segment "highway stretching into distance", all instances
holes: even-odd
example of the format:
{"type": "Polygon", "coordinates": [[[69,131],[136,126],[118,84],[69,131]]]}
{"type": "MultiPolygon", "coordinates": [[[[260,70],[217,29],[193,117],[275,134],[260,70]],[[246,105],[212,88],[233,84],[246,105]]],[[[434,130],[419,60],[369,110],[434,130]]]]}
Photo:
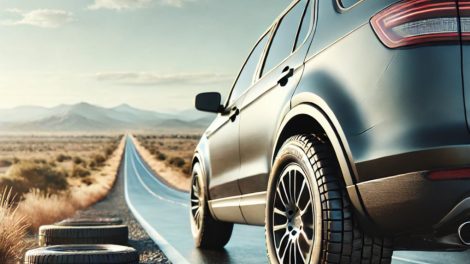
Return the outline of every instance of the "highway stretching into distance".
{"type": "MultiPolygon", "coordinates": [[[[223,251],[209,251],[196,249],[193,243],[189,220],[189,194],[172,189],[160,181],[152,172],[138,153],[131,139],[127,136],[121,176],[125,177],[125,197],[129,207],[137,219],[150,236],[158,245],[172,263],[267,263],[264,235],[264,228],[242,225],[235,225],[231,240],[223,251]]],[[[411,263],[420,264],[470,263],[470,251],[462,252],[426,252],[398,251],[393,254],[393,264],[411,263]]]]}

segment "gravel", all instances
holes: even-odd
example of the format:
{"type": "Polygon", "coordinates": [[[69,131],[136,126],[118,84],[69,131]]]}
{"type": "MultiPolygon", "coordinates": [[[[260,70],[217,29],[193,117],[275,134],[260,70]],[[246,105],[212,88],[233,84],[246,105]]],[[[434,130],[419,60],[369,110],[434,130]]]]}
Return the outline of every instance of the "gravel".
{"type": "Polygon", "coordinates": [[[129,231],[129,245],[139,251],[140,255],[140,263],[144,263],[148,264],[153,263],[171,263],[134,217],[132,213],[127,206],[124,194],[124,179],[120,173],[119,173],[114,187],[105,199],[85,210],[79,211],[74,218],[87,217],[117,217],[122,219],[124,224],[128,225],[129,231]]]}

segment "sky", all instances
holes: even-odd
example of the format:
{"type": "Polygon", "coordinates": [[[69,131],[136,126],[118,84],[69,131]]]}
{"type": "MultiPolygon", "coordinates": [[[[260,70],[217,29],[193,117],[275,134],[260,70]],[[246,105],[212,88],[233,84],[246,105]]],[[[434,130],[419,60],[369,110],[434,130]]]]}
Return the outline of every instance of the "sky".
{"type": "Polygon", "coordinates": [[[248,53],[257,40],[288,4],[289,0],[36,0],[1,0],[0,8],[0,108],[8,108],[25,105],[51,106],[84,102],[110,107],[125,103],[141,108],[162,111],[184,110],[193,107],[193,98],[197,93],[207,91],[219,91],[226,97],[248,53]]]}

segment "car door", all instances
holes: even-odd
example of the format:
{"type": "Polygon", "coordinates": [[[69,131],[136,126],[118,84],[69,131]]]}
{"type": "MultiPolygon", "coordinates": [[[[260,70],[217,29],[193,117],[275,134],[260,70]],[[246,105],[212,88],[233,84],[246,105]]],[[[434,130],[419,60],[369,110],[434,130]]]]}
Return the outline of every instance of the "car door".
{"type": "Polygon", "coordinates": [[[240,120],[240,150],[241,164],[239,184],[243,197],[241,203],[242,211],[248,223],[262,225],[264,221],[264,209],[268,178],[272,162],[271,157],[275,141],[276,129],[290,108],[290,100],[303,72],[303,65],[311,39],[314,17],[314,0],[301,0],[295,2],[281,18],[278,22],[264,60],[260,73],[260,80],[247,92],[242,105],[242,114],[240,120]]]}
{"type": "Polygon", "coordinates": [[[219,114],[217,118],[209,128],[207,134],[208,138],[210,155],[211,177],[208,185],[211,202],[214,213],[219,219],[230,220],[236,222],[244,222],[238,203],[225,203],[221,204],[216,201],[225,198],[239,196],[241,192],[238,185],[238,179],[240,172],[239,137],[239,121],[240,109],[246,95],[245,91],[252,86],[255,75],[258,70],[259,63],[269,39],[267,32],[256,44],[245,63],[234,85],[228,100],[225,105],[223,113],[219,114]]]}

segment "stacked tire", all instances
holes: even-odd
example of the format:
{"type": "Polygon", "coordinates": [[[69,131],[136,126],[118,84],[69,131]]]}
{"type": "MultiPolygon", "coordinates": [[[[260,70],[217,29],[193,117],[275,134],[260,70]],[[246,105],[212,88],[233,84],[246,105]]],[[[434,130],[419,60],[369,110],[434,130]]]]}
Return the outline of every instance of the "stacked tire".
{"type": "Polygon", "coordinates": [[[74,263],[93,264],[131,264],[139,262],[139,256],[136,250],[128,246],[128,227],[122,224],[121,220],[117,218],[82,218],[80,219],[68,219],[52,225],[41,226],[39,230],[39,244],[40,248],[30,250],[26,253],[25,260],[25,264],[42,264],[47,263],[54,264],[59,263],[70,264],[74,263]]]}

